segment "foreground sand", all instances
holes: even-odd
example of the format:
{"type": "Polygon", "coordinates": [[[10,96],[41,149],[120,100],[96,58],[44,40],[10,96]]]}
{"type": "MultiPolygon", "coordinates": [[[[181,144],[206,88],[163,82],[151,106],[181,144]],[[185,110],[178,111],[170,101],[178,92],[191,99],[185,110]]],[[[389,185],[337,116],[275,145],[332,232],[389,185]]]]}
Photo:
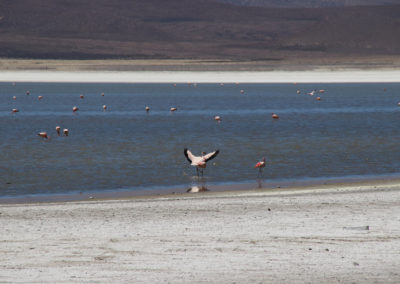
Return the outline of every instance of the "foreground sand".
{"type": "Polygon", "coordinates": [[[161,197],[63,203],[0,205],[0,225],[2,229],[0,249],[0,282],[41,282],[168,283],[305,283],[400,283],[400,183],[341,186],[334,185],[304,189],[266,190],[175,195],[161,197]]]}

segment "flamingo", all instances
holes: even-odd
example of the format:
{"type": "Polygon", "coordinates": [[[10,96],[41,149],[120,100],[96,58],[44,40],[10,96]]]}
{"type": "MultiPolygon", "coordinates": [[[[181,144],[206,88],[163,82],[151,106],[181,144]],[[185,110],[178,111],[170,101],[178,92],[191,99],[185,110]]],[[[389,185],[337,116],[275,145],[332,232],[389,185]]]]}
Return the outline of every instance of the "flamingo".
{"type": "Polygon", "coordinates": [[[68,136],[69,132],[69,130],[67,129],[63,129],[63,132],[65,136],[68,136]]]}
{"type": "Polygon", "coordinates": [[[316,100],[320,101],[322,99],[320,97],[316,97],[316,100]]]}
{"type": "Polygon", "coordinates": [[[16,96],[13,96],[13,100],[16,100],[16,96]]]}
{"type": "Polygon", "coordinates": [[[55,128],[58,136],[60,136],[60,128],[61,130],[60,126],[56,126],[56,128],[55,128]]]}
{"type": "Polygon", "coordinates": [[[19,110],[14,108],[13,110],[12,108],[12,113],[13,113],[19,112],[19,110]]]}
{"type": "Polygon", "coordinates": [[[244,90],[243,89],[239,91],[241,92],[239,93],[244,94],[244,90]]]}
{"type": "Polygon", "coordinates": [[[277,115],[278,114],[272,113],[272,118],[275,119],[279,119],[279,116],[277,115]]]}
{"type": "Polygon", "coordinates": [[[49,139],[49,135],[48,137],[47,132],[39,132],[37,135],[43,138],[48,139],[49,139]]]}
{"type": "Polygon", "coordinates": [[[74,106],[72,110],[74,111],[72,112],[75,112],[79,110],[80,109],[76,106],[74,106]]]}
{"type": "Polygon", "coordinates": [[[30,91],[26,91],[26,95],[30,95],[30,91]]]}
{"type": "Polygon", "coordinates": [[[106,111],[107,107],[106,105],[103,105],[103,110],[106,111]]]}
{"type": "Polygon", "coordinates": [[[319,92],[320,93],[325,93],[325,90],[324,89],[320,89],[319,92]]]}
{"type": "Polygon", "coordinates": [[[313,96],[315,94],[315,90],[312,91],[308,93],[307,94],[311,96],[313,96]]]}
{"type": "Polygon", "coordinates": [[[262,173],[262,168],[265,167],[266,162],[265,161],[265,157],[263,157],[261,161],[257,162],[257,163],[254,167],[254,168],[258,168],[259,170],[259,175],[263,174],[262,173]]]}
{"type": "Polygon", "coordinates": [[[206,168],[206,163],[217,156],[219,152],[219,150],[217,150],[208,154],[204,153],[203,151],[201,156],[196,156],[191,153],[186,147],[184,150],[184,154],[187,159],[191,164],[191,165],[196,167],[196,172],[198,177],[199,175],[199,170],[201,174],[203,177],[203,169],[206,168]]]}
{"type": "Polygon", "coordinates": [[[215,116],[215,118],[214,119],[219,122],[221,121],[221,117],[219,116],[215,116]]]}
{"type": "Polygon", "coordinates": [[[101,96],[104,96],[104,93],[101,93],[101,96]]]}
{"type": "Polygon", "coordinates": [[[145,107],[146,112],[149,112],[150,111],[150,107],[148,106],[145,107]]]}
{"type": "Polygon", "coordinates": [[[42,100],[43,98],[43,96],[38,96],[38,100],[42,100]]]}
{"type": "Polygon", "coordinates": [[[175,107],[171,107],[170,110],[172,112],[176,111],[178,109],[175,107]]]}
{"type": "Polygon", "coordinates": [[[84,95],[82,93],[80,96],[81,99],[84,99],[84,95]]]}

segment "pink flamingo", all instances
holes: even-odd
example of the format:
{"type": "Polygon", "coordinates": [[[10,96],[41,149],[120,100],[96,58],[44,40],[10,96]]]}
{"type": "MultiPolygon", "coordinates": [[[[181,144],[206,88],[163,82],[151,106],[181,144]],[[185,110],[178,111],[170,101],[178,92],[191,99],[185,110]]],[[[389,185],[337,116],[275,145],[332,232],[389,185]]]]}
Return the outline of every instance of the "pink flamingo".
{"type": "Polygon", "coordinates": [[[277,115],[278,114],[272,113],[272,118],[275,119],[279,119],[279,116],[277,115]]]}
{"type": "Polygon", "coordinates": [[[198,177],[199,175],[199,170],[201,174],[203,177],[203,171],[205,167],[206,169],[206,164],[209,160],[213,159],[218,155],[219,151],[220,150],[217,150],[208,154],[204,153],[203,151],[201,156],[196,156],[191,153],[186,147],[184,150],[184,154],[186,158],[191,164],[191,165],[196,167],[196,172],[198,177]]]}
{"type": "Polygon", "coordinates": [[[51,138],[47,135],[47,132],[39,132],[37,135],[43,138],[47,139],[51,138]]]}
{"type": "Polygon", "coordinates": [[[257,175],[261,175],[262,173],[262,168],[264,168],[266,164],[266,160],[264,156],[261,161],[257,162],[255,166],[254,167],[254,168],[258,168],[259,170],[259,174],[257,175]]]}

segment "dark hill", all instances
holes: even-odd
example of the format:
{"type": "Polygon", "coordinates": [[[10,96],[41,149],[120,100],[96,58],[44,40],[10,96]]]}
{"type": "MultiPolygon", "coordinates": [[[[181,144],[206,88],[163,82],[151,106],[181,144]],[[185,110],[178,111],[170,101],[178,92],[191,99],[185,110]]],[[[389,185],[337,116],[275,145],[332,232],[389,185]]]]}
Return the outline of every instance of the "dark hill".
{"type": "Polygon", "coordinates": [[[393,5],[400,4],[400,0],[217,0],[223,3],[227,3],[236,5],[247,6],[271,7],[294,8],[315,8],[334,7],[357,6],[365,6],[370,5],[374,6],[389,5],[393,5]]]}
{"type": "Polygon", "coordinates": [[[288,58],[306,57],[315,58],[387,55],[400,55],[400,5],[326,8],[300,8],[292,9],[245,7],[221,3],[215,0],[87,0],[0,0],[0,57],[19,58],[51,58],[74,59],[117,58],[145,59],[150,58],[164,59],[169,58],[256,60],[264,59],[277,60],[288,58]]]}

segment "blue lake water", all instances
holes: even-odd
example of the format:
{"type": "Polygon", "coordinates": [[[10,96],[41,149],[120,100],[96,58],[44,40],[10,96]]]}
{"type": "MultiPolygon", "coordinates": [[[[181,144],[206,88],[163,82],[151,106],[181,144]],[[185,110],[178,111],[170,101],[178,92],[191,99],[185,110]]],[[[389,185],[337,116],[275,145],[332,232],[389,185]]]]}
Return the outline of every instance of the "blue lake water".
{"type": "Polygon", "coordinates": [[[219,156],[210,162],[205,172],[207,184],[239,183],[254,182],[257,177],[256,162],[265,156],[268,162],[263,174],[263,180],[274,181],[338,178],[353,176],[400,176],[400,153],[399,149],[400,133],[400,84],[226,84],[222,86],[218,84],[142,84],[0,83],[0,197],[81,192],[138,190],[191,186],[195,181],[195,169],[190,166],[182,152],[186,146],[195,154],[205,151],[221,150],[219,156]],[[69,129],[69,137],[57,136],[55,129],[56,125],[69,129]],[[310,96],[305,93],[325,88],[325,93],[310,96]],[[48,141],[36,135],[45,130],[51,137],[48,141]],[[278,113],[280,120],[271,119],[271,113],[278,113]],[[80,107],[77,113],[72,112],[73,105],[80,107]],[[222,122],[214,121],[216,115],[221,116],[222,122]],[[145,113],[145,105],[151,108],[150,113],[145,113]],[[176,112],[170,113],[171,106],[178,108],[176,112]],[[11,113],[12,108],[20,109],[18,113],[11,113]],[[107,105],[107,111],[103,111],[102,105],[107,105]]]}

